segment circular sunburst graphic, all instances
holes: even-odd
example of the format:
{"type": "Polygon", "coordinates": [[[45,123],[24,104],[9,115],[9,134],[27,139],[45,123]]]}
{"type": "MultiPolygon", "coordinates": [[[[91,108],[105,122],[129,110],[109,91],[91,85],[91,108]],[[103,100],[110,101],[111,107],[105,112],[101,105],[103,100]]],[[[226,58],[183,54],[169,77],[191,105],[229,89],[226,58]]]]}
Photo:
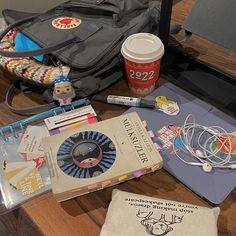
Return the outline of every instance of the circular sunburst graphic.
{"type": "Polygon", "coordinates": [[[57,28],[58,29],[72,29],[77,27],[81,24],[81,20],[77,18],[73,17],[61,17],[54,19],[52,22],[53,27],[57,28]]]}
{"type": "Polygon", "coordinates": [[[72,177],[79,178],[89,178],[98,176],[106,171],[112,166],[115,161],[116,155],[116,151],[115,146],[111,139],[105,135],[99,132],[93,131],[87,131],[83,132],[77,133],[72,136],[68,138],[61,144],[59,149],[57,153],[57,163],[61,170],[66,174],[72,177]]]}

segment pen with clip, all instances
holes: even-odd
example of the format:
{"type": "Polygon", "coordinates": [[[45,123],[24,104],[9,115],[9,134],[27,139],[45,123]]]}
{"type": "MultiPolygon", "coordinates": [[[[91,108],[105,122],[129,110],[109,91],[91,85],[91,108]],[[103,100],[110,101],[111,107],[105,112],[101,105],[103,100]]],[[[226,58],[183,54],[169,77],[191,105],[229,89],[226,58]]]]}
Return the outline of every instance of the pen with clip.
{"type": "Polygon", "coordinates": [[[129,106],[137,107],[150,108],[154,108],[156,107],[155,103],[156,104],[155,100],[151,101],[150,100],[146,100],[142,98],[128,97],[124,96],[108,95],[109,96],[104,95],[96,94],[98,95],[94,95],[93,98],[95,100],[107,103],[122,105],[129,106]]]}

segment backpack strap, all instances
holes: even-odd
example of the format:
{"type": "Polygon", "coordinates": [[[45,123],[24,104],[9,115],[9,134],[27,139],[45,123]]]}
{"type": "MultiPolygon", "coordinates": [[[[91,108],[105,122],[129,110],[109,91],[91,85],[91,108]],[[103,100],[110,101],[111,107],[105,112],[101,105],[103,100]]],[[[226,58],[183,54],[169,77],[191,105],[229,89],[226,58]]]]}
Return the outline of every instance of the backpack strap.
{"type": "MultiPolygon", "coordinates": [[[[123,77],[123,75],[122,71],[117,71],[110,74],[103,78],[100,77],[88,76],[81,79],[72,83],[74,88],[75,88],[76,96],[78,98],[83,98],[88,97],[105,89],[115,83],[123,77]]],[[[10,86],[7,91],[5,101],[7,106],[12,112],[23,115],[39,113],[53,108],[59,105],[58,104],[58,103],[54,101],[52,95],[49,90],[47,87],[43,93],[44,98],[49,102],[48,104],[35,106],[34,107],[20,108],[15,107],[12,105],[12,101],[15,93],[15,90],[19,88],[20,86],[22,89],[21,80],[19,79],[11,85],[10,86]]],[[[34,90],[27,87],[24,87],[25,91],[31,91],[34,90]]]]}
{"type": "Polygon", "coordinates": [[[19,108],[13,107],[12,102],[14,95],[15,90],[18,88],[19,88],[20,80],[18,80],[12,84],[8,89],[6,94],[6,98],[5,101],[7,106],[12,112],[23,115],[26,114],[30,114],[42,112],[48,110],[57,106],[57,104],[56,102],[52,102],[48,104],[31,107],[23,108],[19,108]]]}

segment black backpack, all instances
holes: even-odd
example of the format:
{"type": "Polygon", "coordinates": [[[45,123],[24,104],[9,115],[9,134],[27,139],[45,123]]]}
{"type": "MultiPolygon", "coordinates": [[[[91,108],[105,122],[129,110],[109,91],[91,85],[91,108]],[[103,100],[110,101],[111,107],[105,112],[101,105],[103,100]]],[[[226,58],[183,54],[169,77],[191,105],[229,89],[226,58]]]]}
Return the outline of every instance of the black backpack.
{"type": "MultiPolygon", "coordinates": [[[[45,64],[51,64],[51,58],[71,67],[68,77],[73,85],[76,93],[76,98],[88,97],[108,87],[123,77],[123,61],[120,53],[121,45],[128,36],[138,32],[150,32],[154,34],[158,34],[161,6],[158,1],[150,2],[142,0],[74,0],[63,3],[44,13],[35,14],[16,11],[7,9],[3,11],[3,15],[9,26],[0,36],[0,40],[11,30],[16,28],[21,32],[41,46],[41,49],[30,51],[7,51],[1,50],[0,55],[13,58],[30,57],[41,54],[46,55],[47,60],[43,60],[45,64]],[[60,17],[70,17],[79,19],[77,23],[78,27],[71,27],[71,29],[58,29],[62,26],[54,27],[58,23],[56,19],[63,19],[60,17]]],[[[38,112],[59,105],[53,100],[52,93],[52,86],[46,86],[41,83],[37,83],[22,78],[12,85],[9,89],[6,100],[9,107],[12,111],[19,113],[27,113],[38,112]],[[15,86],[23,88],[28,91],[34,88],[41,88],[40,92],[43,94],[45,99],[49,104],[37,107],[21,109],[12,107],[11,102],[15,86]]]]}

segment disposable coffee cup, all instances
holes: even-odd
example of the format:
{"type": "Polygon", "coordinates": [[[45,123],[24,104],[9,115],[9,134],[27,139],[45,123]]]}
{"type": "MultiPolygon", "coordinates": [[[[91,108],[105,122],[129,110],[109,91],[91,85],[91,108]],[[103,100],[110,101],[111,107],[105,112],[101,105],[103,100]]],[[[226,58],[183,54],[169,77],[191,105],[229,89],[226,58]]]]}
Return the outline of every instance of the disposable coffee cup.
{"type": "Polygon", "coordinates": [[[138,33],[130,36],[126,39],[122,45],[121,52],[124,58],[125,64],[126,74],[129,86],[132,92],[136,93],[136,94],[144,96],[150,93],[154,90],[156,81],[159,77],[160,69],[161,59],[164,53],[164,46],[160,39],[155,35],[148,33],[138,33]]]}

